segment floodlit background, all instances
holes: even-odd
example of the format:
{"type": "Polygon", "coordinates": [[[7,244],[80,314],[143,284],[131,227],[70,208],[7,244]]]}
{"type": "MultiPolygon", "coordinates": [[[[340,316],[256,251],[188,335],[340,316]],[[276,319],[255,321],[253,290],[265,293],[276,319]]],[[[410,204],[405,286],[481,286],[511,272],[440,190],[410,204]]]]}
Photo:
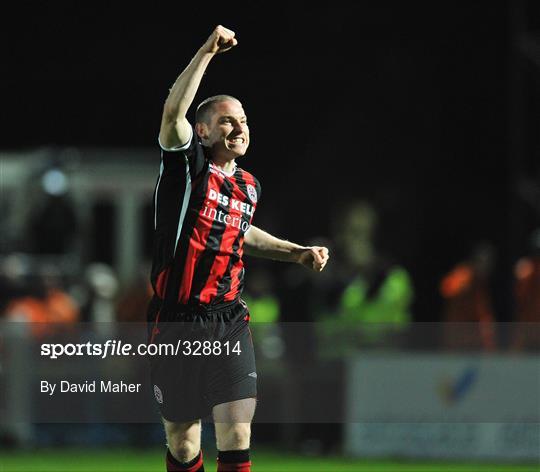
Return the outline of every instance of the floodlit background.
{"type": "MultiPolygon", "coordinates": [[[[116,4],[18,4],[3,26],[0,167],[0,461],[1,470],[163,470],[164,436],[158,423],[130,424],[99,422],[101,408],[89,397],[84,407],[94,411],[89,422],[36,422],[40,394],[31,387],[44,372],[34,349],[49,333],[45,326],[84,327],[90,334],[111,323],[144,321],[150,292],[148,277],[152,254],[152,194],[159,169],[158,133],[162,107],[170,86],[218,23],[236,31],[239,46],[212,61],[196,100],[223,92],[240,98],[248,115],[253,140],[248,154],[238,163],[258,177],[263,189],[254,224],[276,235],[299,243],[328,245],[333,259],[321,276],[285,264],[246,259],[246,299],[252,314],[259,366],[261,419],[253,427],[254,470],[328,471],[407,470],[536,470],[540,459],[540,330],[540,141],[540,4],[531,0],[417,3],[392,1],[313,5],[309,2],[259,2],[219,5],[190,3],[126,5],[116,4]],[[267,396],[281,404],[279,423],[269,423],[267,396]]],[[[202,436],[210,471],[214,445],[210,424],[202,436]]]]}

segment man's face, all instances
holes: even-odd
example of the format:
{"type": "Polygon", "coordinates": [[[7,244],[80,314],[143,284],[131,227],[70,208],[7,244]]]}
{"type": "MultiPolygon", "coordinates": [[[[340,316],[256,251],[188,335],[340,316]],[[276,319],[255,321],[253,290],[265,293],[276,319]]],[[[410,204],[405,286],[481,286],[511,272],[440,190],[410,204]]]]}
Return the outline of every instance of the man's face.
{"type": "Polygon", "coordinates": [[[249,145],[249,130],[245,113],[240,102],[229,100],[214,104],[212,113],[208,124],[203,125],[202,129],[202,133],[203,144],[211,148],[214,154],[235,158],[245,154],[249,145]]]}
{"type": "Polygon", "coordinates": [[[366,266],[372,261],[375,255],[374,240],[373,242],[376,220],[376,215],[373,209],[367,203],[359,203],[350,209],[344,220],[339,234],[336,239],[340,242],[343,251],[348,262],[355,267],[362,268],[366,266]]]}

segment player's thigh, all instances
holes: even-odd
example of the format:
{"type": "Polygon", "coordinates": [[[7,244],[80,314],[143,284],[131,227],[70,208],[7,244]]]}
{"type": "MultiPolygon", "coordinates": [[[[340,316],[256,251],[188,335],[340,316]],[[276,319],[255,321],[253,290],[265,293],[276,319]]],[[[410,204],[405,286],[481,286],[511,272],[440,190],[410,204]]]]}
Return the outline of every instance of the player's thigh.
{"type": "Polygon", "coordinates": [[[172,422],[162,418],[163,423],[167,440],[167,444],[171,447],[176,449],[183,448],[195,449],[196,451],[200,450],[201,436],[201,424],[200,420],[197,420],[189,422],[172,422]]]}
{"type": "Polygon", "coordinates": [[[218,404],[214,406],[212,411],[214,422],[216,424],[221,423],[225,424],[238,423],[245,423],[250,424],[254,416],[256,405],[256,398],[246,398],[229,402],[218,404]]]}

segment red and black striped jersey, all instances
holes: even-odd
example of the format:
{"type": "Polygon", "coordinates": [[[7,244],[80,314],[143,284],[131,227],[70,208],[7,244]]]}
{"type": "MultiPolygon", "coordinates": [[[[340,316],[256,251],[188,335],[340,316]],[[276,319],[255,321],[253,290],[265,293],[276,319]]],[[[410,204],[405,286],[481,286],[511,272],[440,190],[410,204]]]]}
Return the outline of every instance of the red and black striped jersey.
{"type": "Polygon", "coordinates": [[[260,183],[253,175],[238,167],[230,175],[217,168],[209,158],[207,149],[202,146],[193,132],[192,138],[186,145],[172,150],[161,149],[160,173],[154,193],[154,222],[155,228],[151,280],[156,296],[172,305],[188,305],[218,306],[238,300],[243,288],[244,269],[242,260],[244,235],[249,230],[261,191],[260,183]]]}

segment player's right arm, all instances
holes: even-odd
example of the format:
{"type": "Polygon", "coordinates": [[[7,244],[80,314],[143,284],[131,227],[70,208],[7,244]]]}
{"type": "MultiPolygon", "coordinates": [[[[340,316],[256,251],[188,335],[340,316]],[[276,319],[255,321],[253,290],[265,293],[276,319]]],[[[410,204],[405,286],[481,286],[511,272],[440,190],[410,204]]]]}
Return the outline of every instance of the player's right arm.
{"type": "Polygon", "coordinates": [[[205,71],[212,58],[217,54],[228,50],[237,45],[237,41],[234,32],[220,25],[214,30],[203,46],[199,50],[188,65],[174,83],[165,102],[160,129],[159,140],[162,146],[168,150],[186,144],[191,137],[192,129],[186,117],[187,112],[193,101],[205,71]]]}

